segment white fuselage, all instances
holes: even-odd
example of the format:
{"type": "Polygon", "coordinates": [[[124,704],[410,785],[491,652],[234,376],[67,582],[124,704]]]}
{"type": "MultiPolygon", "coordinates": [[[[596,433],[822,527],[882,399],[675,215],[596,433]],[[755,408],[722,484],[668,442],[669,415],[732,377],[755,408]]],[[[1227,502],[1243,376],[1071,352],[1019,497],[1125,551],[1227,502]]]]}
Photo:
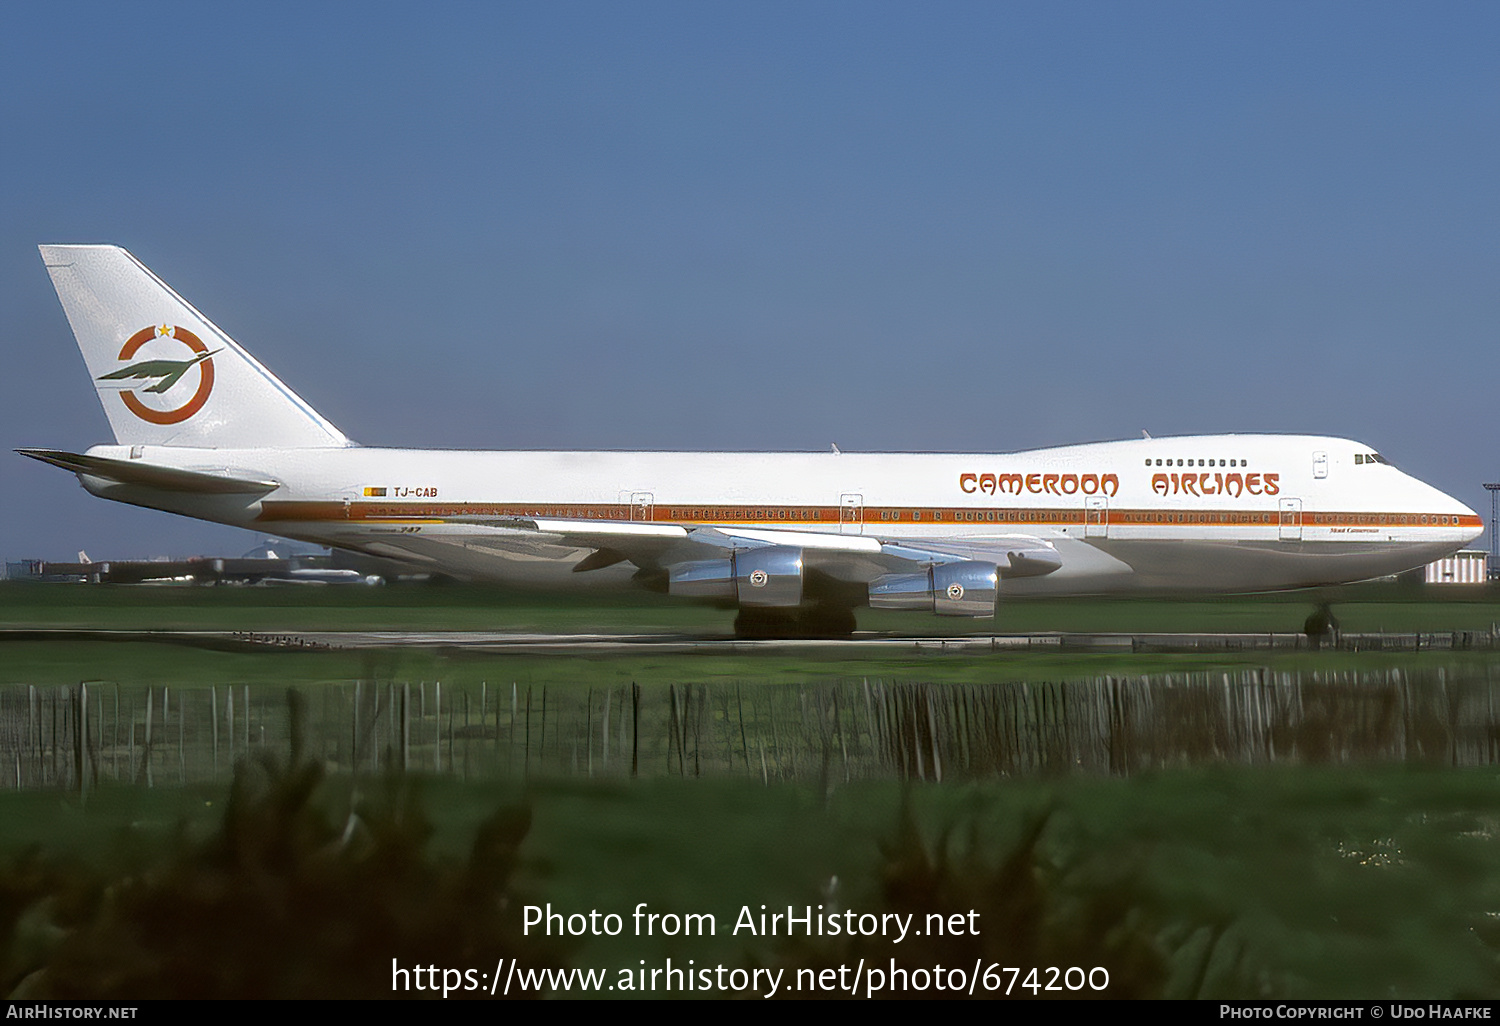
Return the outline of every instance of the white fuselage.
{"type": "Polygon", "coordinates": [[[590,550],[543,537],[479,539],[454,527],[454,518],[541,518],[735,527],[904,539],[979,539],[1025,534],[1050,541],[1062,557],[1061,568],[1048,575],[1005,582],[1007,594],[1093,593],[1138,588],[1238,591],[1290,588],[1368,579],[1416,567],[1453,551],[1482,534],[1482,520],[1464,504],[1379,460],[1373,449],[1348,440],[1312,436],[1218,435],[1107,442],[1007,454],[586,452],[405,450],[376,448],[212,449],[163,446],[98,446],[90,454],[180,468],[271,479],[280,485],[264,497],[143,494],[131,486],[83,477],[94,494],[285,536],[401,559],[416,566],[464,578],[558,585],[624,581],[635,568],[628,564],[583,574],[571,572],[590,550]]]}

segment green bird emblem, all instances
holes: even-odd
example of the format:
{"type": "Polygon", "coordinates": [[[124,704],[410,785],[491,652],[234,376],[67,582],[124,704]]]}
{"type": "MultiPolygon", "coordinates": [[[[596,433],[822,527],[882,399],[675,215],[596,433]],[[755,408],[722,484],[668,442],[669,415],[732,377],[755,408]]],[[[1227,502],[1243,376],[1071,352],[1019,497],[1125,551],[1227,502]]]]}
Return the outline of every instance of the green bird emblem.
{"type": "Polygon", "coordinates": [[[149,393],[164,393],[177,383],[189,369],[221,351],[217,349],[186,360],[175,360],[155,359],[140,362],[99,377],[99,381],[161,378],[159,382],[142,390],[149,393]]]}

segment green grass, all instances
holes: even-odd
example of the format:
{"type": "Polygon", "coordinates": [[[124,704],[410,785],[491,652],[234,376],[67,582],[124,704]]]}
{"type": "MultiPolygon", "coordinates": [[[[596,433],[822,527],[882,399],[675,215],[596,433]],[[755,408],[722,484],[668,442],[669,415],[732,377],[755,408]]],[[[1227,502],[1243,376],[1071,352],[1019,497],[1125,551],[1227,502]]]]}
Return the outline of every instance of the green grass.
{"type": "MultiPolygon", "coordinates": [[[[912,968],[955,956],[933,941],[791,939],[732,934],[740,908],[829,905],[858,911],[981,912],[974,957],[1027,958],[1024,936],[1057,965],[1115,958],[1116,994],[1142,992],[1181,997],[1376,998],[1495,998],[1500,992],[1494,911],[1500,904],[1500,776],[1493,771],[1344,768],[1177,771],[1124,780],[1074,778],[956,786],[859,784],[822,793],[802,786],[715,782],[468,784],[438,780],[413,782],[432,829],[423,851],[435,866],[463,859],[478,823],[500,806],[532,810],[505,919],[512,934],[524,903],[552,904],[556,911],[630,913],[643,901],[651,912],[712,913],[719,927],[713,937],[571,937],[560,945],[568,965],[618,970],[665,960],[795,968],[892,957],[912,968]],[[915,832],[902,833],[905,805],[915,832]]],[[[197,793],[113,795],[105,791],[84,810],[28,794],[0,796],[0,851],[41,843],[52,861],[147,880],[177,846],[205,844],[223,807],[197,793]],[[168,828],[173,817],[189,825],[184,834],[168,828]]],[[[336,832],[351,807],[348,781],[326,781],[318,799],[336,832]]],[[[301,871],[255,862],[258,887],[275,890],[281,874],[301,871]]],[[[477,951],[456,967],[489,969],[491,954],[477,951]]]]}
{"type": "MultiPolygon", "coordinates": [[[[484,680],[556,685],[745,680],[779,683],[866,676],[913,680],[975,682],[1239,668],[1244,667],[1359,669],[1397,666],[1414,669],[1486,656],[1345,652],[1170,654],[1129,654],[1064,651],[945,652],[926,650],[767,649],[754,651],[642,652],[547,656],[408,649],[373,653],[304,652],[228,653],[157,644],[5,642],[0,663],[0,683],[58,684],[93,678],[130,683],[307,683],[358,678],[484,680]]],[[[552,633],[679,633],[725,637],[733,614],[652,596],[589,598],[523,595],[477,586],[418,586],[386,588],[185,589],[0,583],[0,628],[185,629],[276,633],[323,630],[493,630],[552,633]]],[[[1319,598],[1331,599],[1346,631],[1489,631],[1500,619],[1500,594],[1366,585],[1323,593],[1193,600],[1148,598],[1007,602],[994,621],[947,620],[914,614],[860,611],[861,629],[912,635],[1052,632],[1173,632],[1296,633],[1319,598]]]]}
{"type": "Polygon", "coordinates": [[[0,641],[0,684],[28,684],[47,687],[90,681],[189,688],[229,684],[285,686],[368,680],[405,682],[440,681],[463,687],[511,684],[585,689],[640,683],[644,686],[690,683],[802,684],[865,678],[898,681],[977,684],[1032,680],[1072,680],[1109,676],[1226,671],[1256,668],[1353,672],[1401,669],[1412,673],[1446,666],[1481,671],[1496,660],[1493,652],[1359,652],[1337,651],[1178,653],[1099,653],[1060,651],[989,651],[792,649],[676,652],[641,651],[554,655],[409,648],[368,651],[284,651],[222,652],[185,645],[137,641],[71,641],[64,645],[45,641],[0,641]]]}
{"type": "MultiPolygon", "coordinates": [[[[295,588],[154,588],[138,586],[52,585],[0,581],[0,627],[44,627],[282,631],[307,630],[484,630],[530,632],[659,632],[720,635],[730,634],[733,612],[672,600],[645,592],[622,595],[564,595],[525,593],[477,585],[295,588]]],[[[1261,596],[1186,598],[1035,599],[1002,601],[995,620],[973,620],[864,609],[858,612],[860,630],[922,635],[1050,632],[1297,632],[1317,603],[1330,600],[1346,631],[1424,631],[1487,630],[1500,621],[1500,593],[1492,589],[1430,588],[1383,584],[1261,596]]]]}
{"type": "MultiPolygon", "coordinates": [[[[1179,768],[1114,779],[1088,776],[1020,777],[941,785],[831,779],[809,772],[766,788],[754,779],[590,779],[568,775],[561,755],[550,771],[477,781],[411,778],[433,830],[417,836],[435,866],[467,857],[478,825],[500,806],[526,805],[532,816],[510,900],[629,914],[639,901],[658,911],[710,912],[727,925],[742,906],[837,903],[859,910],[978,908],[1031,918],[990,928],[977,952],[1005,937],[1032,936],[1034,957],[1118,958],[1139,969],[1134,981],[1168,996],[1500,997],[1500,873],[1500,772],[1382,765],[1179,768]],[[1137,946],[1103,951],[1086,924],[1137,946]],[[1000,899],[1018,887],[1027,900],[1014,908],[1000,899]],[[918,831],[903,834],[904,800],[918,831]]],[[[978,684],[1258,667],[1336,672],[1393,668],[1489,680],[1492,653],[1246,653],[1186,654],[767,651],[570,657],[442,651],[234,653],[146,642],[6,642],[0,646],[0,684],[61,685],[87,679],[179,689],[244,682],[262,690],[257,709],[284,687],[351,681],[444,681],[444,688],[555,686],[576,705],[582,691],[640,682],[662,720],[668,684],[779,685],[790,703],[801,685],[862,679],[978,684]]],[[[724,634],[731,614],[658,600],[578,603],[465,588],[182,590],[0,585],[0,626],[146,629],[171,626],[219,630],[426,629],[655,631],[724,634]]],[[[214,838],[227,795],[223,785],[151,790],[104,785],[87,800],[47,791],[0,792],[0,866],[32,847],[43,861],[103,878],[155,879],[163,860],[214,838]]],[[[862,613],[862,628],[929,633],[935,625],[968,632],[1296,631],[1317,597],[1301,595],[1227,600],[1133,600],[1007,603],[993,624],[862,613]]],[[[564,945],[567,964],[617,969],[671,957],[737,965],[824,966],[870,957],[950,958],[946,950],[731,937],[583,939],[564,945]]],[[[1500,617],[1494,597],[1367,587],[1330,595],[1346,631],[1488,630],[1500,617]]],[[[379,779],[331,777],[316,797],[335,832],[380,785],[379,779]]],[[[47,910],[28,905],[7,951],[56,942],[47,910]]],[[[489,971],[494,956],[475,953],[470,967],[489,971]]]]}
{"type": "Polygon", "coordinates": [[[686,631],[729,633],[733,613],[674,601],[652,594],[564,596],[516,592],[483,586],[449,585],[412,585],[383,588],[327,587],[235,588],[163,588],[105,585],[46,585],[24,582],[0,582],[0,626],[144,630],[159,629],[254,631],[337,630],[452,630],[589,632],[686,631]]]}

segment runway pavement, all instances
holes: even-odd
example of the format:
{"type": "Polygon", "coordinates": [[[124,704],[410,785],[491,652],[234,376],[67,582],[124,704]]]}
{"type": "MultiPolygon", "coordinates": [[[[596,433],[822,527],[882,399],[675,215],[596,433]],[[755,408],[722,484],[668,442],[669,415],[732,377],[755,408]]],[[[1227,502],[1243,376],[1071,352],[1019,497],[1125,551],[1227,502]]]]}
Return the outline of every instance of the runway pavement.
{"type": "MultiPolygon", "coordinates": [[[[968,653],[1005,651],[1174,652],[1219,652],[1314,649],[1320,646],[1304,634],[1160,633],[1147,634],[1075,633],[987,634],[924,637],[860,632],[847,639],[742,639],[720,635],[662,634],[548,634],[475,631],[325,631],[281,632],[0,629],[0,641],[76,641],[153,642],[239,651],[373,650],[395,648],[449,649],[492,652],[603,654],[647,650],[660,653],[715,651],[725,652],[803,649],[894,652],[899,650],[968,653]]],[[[1336,647],[1348,651],[1410,651],[1487,649],[1496,647],[1496,637],[1489,632],[1344,634],[1336,647]]]]}

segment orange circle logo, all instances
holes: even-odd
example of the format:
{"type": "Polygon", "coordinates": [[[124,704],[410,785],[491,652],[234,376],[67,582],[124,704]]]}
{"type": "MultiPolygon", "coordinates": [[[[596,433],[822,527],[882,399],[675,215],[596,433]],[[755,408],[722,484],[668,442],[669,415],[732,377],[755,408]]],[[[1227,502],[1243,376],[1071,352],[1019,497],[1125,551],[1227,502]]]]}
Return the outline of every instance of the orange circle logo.
{"type": "Polygon", "coordinates": [[[159,425],[177,424],[192,417],[203,407],[212,391],[214,383],[214,368],[212,357],[218,350],[210,351],[195,334],[179,326],[161,325],[141,329],[129,338],[122,347],[118,359],[122,361],[132,360],[144,345],[159,338],[168,338],[184,344],[194,355],[184,360],[148,359],[103,376],[97,380],[142,381],[141,385],[127,386],[129,390],[121,392],[121,399],[129,410],[144,421],[159,425]],[[174,387],[195,366],[199,371],[198,387],[183,405],[167,409],[153,408],[142,401],[134,392],[162,395],[174,387]]]}

